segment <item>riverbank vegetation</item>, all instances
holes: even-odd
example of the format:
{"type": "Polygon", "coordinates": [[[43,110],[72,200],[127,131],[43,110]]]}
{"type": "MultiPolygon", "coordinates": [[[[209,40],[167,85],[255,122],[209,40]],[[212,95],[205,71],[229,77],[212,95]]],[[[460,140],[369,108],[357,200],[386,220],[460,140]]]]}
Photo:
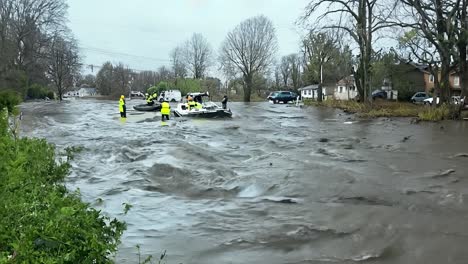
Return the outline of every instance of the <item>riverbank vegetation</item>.
{"type": "Polygon", "coordinates": [[[15,112],[15,106],[20,100],[14,92],[0,92],[0,151],[1,155],[0,168],[0,263],[112,263],[111,253],[115,253],[126,224],[107,217],[80,200],[79,192],[70,192],[65,188],[64,181],[69,172],[70,166],[68,162],[74,150],[70,149],[64,153],[58,153],[55,147],[42,139],[18,138],[12,134],[11,125],[8,119],[16,118],[10,114],[15,112]]]}
{"type": "Polygon", "coordinates": [[[354,114],[361,118],[397,117],[408,117],[417,118],[421,121],[439,121],[443,120],[454,119],[458,117],[458,108],[452,105],[444,104],[436,108],[422,105],[418,105],[404,102],[377,101],[372,103],[361,103],[351,100],[346,101],[334,100],[326,100],[319,102],[312,100],[306,100],[305,105],[320,107],[330,107],[340,109],[347,113],[354,114]]]}

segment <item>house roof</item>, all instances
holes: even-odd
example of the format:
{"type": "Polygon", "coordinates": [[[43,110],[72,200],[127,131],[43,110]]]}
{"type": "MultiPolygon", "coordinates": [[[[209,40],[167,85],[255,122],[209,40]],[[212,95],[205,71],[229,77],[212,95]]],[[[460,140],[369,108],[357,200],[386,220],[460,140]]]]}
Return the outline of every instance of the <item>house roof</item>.
{"type": "Polygon", "coordinates": [[[93,93],[97,91],[97,89],[95,88],[82,88],[78,89],[81,91],[85,91],[91,93],[93,93]]]}
{"type": "Polygon", "coordinates": [[[317,90],[319,87],[319,85],[308,85],[310,86],[306,86],[298,89],[299,91],[308,90],[317,90]]]}
{"type": "Polygon", "coordinates": [[[342,79],[337,82],[337,85],[346,85],[352,83],[350,84],[354,84],[355,79],[354,76],[355,75],[350,75],[342,79]]]}

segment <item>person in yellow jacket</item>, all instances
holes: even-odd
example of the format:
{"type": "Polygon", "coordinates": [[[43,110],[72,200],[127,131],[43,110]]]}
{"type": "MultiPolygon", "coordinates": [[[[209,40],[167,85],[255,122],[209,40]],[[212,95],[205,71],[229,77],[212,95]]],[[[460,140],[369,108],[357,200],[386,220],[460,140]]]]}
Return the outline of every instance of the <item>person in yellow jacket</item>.
{"type": "Polygon", "coordinates": [[[193,98],[189,96],[187,99],[188,101],[188,109],[189,111],[195,108],[196,104],[195,100],[194,102],[193,99],[193,98]]]}
{"type": "Polygon", "coordinates": [[[121,95],[119,102],[119,111],[122,118],[126,118],[126,106],[125,99],[124,95],[121,95]]]}
{"type": "Polygon", "coordinates": [[[153,97],[150,93],[150,95],[147,94],[146,99],[147,105],[152,105],[154,104],[153,97]]]}
{"type": "Polygon", "coordinates": [[[166,120],[165,119],[165,117],[168,121],[169,120],[170,112],[170,104],[166,101],[168,100],[164,100],[161,104],[161,111],[162,121],[166,120]]]}

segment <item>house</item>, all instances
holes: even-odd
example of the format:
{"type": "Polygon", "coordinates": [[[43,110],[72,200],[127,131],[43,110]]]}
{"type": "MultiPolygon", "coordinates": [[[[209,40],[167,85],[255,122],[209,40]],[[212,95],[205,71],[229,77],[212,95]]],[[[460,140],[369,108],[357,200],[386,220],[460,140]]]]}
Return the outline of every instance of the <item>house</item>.
{"type": "MultiPolygon", "coordinates": [[[[429,71],[429,67],[427,65],[415,63],[410,61],[411,62],[401,62],[395,65],[392,71],[390,78],[394,90],[399,91],[400,98],[407,99],[417,92],[433,93],[435,85],[435,76],[429,71]]],[[[450,95],[458,95],[461,93],[460,80],[460,76],[456,71],[452,71],[449,78],[450,95]]],[[[440,78],[440,72],[438,77],[440,78]]]]}
{"type": "MultiPolygon", "coordinates": [[[[298,90],[300,93],[302,99],[316,99],[318,95],[319,84],[315,84],[313,85],[311,85],[300,88],[298,90]]],[[[330,87],[323,86],[322,89],[322,93],[323,99],[327,99],[333,95],[333,89],[330,89],[330,87]]]]}
{"type": "Polygon", "coordinates": [[[344,78],[340,80],[339,80],[337,84],[333,94],[333,98],[339,100],[351,100],[356,98],[358,94],[356,87],[355,79],[353,75],[344,78]]]}
{"type": "Polygon", "coordinates": [[[78,91],[78,95],[79,97],[83,97],[96,96],[97,94],[97,89],[95,88],[80,88],[78,91]]]}

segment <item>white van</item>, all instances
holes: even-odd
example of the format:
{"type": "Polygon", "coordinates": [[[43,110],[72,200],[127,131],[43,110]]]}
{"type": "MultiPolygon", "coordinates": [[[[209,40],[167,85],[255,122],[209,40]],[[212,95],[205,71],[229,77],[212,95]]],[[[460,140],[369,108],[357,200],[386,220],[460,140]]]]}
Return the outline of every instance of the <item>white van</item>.
{"type": "Polygon", "coordinates": [[[169,90],[167,91],[162,91],[158,97],[158,101],[161,102],[165,99],[170,102],[180,102],[182,98],[181,93],[179,90],[169,90]]]}

